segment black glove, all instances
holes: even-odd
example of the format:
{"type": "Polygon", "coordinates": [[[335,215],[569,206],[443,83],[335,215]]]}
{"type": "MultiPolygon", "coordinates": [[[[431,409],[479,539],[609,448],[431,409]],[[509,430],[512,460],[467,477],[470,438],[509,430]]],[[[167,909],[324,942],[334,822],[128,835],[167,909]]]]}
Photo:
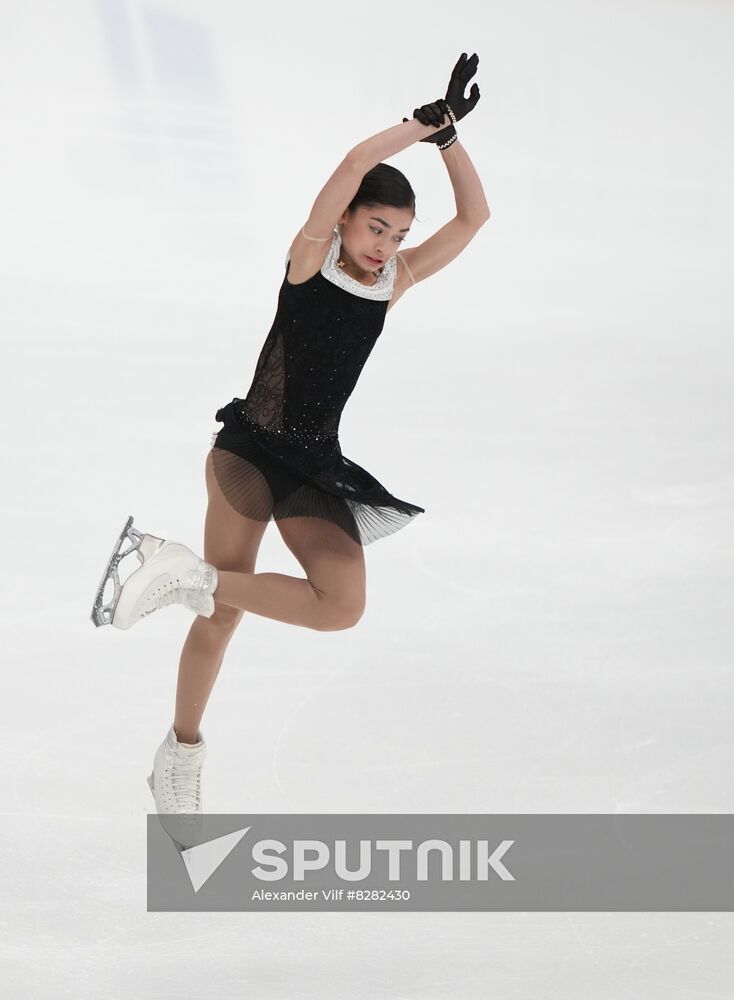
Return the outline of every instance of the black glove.
{"type": "MultiPolygon", "coordinates": [[[[439,100],[430,104],[426,104],[418,108],[414,109],[413,117],[420,121],[424,125],[432,125],[435,127],[442,125],[446,112],[445,103],[441,98],[439,100]]],[[[419,141],[436,143],[445,141],[455,133],[453,123],[432,135],[430,134],[419,141]]],[[[403,117],[403,122],[407,122],[409,119],[403,117]]]]}
{"type": "MultiPolygon", "coordinates": [[[[463,95],[468,83],[475,74],[478,63],[478,55],[475,53],[468,59],[466,53],[462,53],[453,69],[448,86],[445,99],[414,110],[414,116],[425,125],[441,123],[446,112],[446,103],[451,109],[457,122],[465,117],[476,105],[480,97],[479,89],[476,82],[472,85],[468,99],[463,95]],[[437,105],[440,112],[436,123],[437,105]]],[[[453,123],[436,133],[425,137],[421,142],[444,143],[456,133],[453,123]]],[[[404,117],[403,122],[409,121],[404,117]]]]}
{"type": "Polygon", "coordinates": [[[464,97],[464,92],[471,78],[475,75],[478,63],[478,56],[475,52],[471,58],[467,58],[466,53],[462,53],[453,69],[447,90],[445,100],[453,111],[457,121],[463,119],[476,105],[480,97],[479,89],[476,82],[471,86],[469,98],[464,97]]]}

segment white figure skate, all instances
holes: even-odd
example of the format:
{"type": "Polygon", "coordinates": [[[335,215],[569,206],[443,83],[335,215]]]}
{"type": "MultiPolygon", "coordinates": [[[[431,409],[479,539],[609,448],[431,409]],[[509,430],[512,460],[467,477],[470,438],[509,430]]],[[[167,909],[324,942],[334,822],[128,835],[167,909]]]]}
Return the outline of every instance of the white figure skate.
{"type": "Polygon", "coordinates": [[[172,820],[161,819],[162,825],[171,838],[182,846],[189,847],[200,843],[203,827],[201,784],[201,771],[206,757],[207,749],[202,733],[198,732],[199,742],[194,745],[179,743],[172,725],[155,755],[153,769],[147,780],[155,801],[157,813],[164,817],[171,816],[172,820]]]}
{"type": "Polygon", "coordinates": [[[116,543],[96,595],[91,618],[96,626],[111,624],[120,629],[128,629],[154,611],[173,603],[181,604],[205,617],[211,617],[215,610],[213,594],[218,584],[218,575],[215,567],[207,563],[184,545],[140,532],[132,527],[133,519],[132,515],[127,521],[116,543]],[[121,585],[118,570],[119,562],[134,551],[141,564],[121,585]],[[108,603],[104,603],[104,589],[111,579],[114,584],[114,593],[108,603]],[[120,548],[125,537],[134,544],[120,553],[120,548]]]}

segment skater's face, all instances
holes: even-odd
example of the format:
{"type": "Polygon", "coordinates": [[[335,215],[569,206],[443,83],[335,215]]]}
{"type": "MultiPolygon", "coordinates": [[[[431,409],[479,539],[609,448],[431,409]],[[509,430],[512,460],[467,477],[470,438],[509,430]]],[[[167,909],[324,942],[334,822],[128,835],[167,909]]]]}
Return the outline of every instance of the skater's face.
{"type": "Polygon", "coordinates": [[[413,212],[409,209],[383,205],[369,206],[361,205],[351,214],[345,212],[340,222],[343,249],[350,258],[353,266],[359,272],[370,273],[383,268],[387,262],[401,247],[413,222],[413,212]]]}

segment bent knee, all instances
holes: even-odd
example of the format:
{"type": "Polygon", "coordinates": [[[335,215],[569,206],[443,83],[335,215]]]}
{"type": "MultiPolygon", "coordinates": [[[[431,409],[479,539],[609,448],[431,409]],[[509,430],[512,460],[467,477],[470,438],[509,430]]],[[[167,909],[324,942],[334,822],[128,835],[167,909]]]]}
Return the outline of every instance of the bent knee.
{"type": "Polygon", "coordinates": [[[325,596],[320,599],[322,603],[323,612],[319,620],[318,631],[331,631],[347,629],[355,626],[361,619],[365,610],[365,601],[363,597],[356,597],[348,600],[331,598],[325,596]]]}

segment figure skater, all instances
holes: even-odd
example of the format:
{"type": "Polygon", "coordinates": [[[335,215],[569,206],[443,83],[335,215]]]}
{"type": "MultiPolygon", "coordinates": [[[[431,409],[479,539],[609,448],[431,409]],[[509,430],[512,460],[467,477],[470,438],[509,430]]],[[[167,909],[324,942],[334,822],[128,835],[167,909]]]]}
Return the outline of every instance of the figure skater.
{"type": "Polygon", "coordinates": [[[320,632],[348,628],[359,622],[365,607],[365,567],[363,546],[408,524],[423,508],[393,496],[375,477],[342,454],[337,431],[342,410],[382,329],[386,315],[406,290],[448,265],[469,243],[490,216],[482,184],[454,126],[474,108],[480,97],[476,81],[465,98],[464,92],[478,65],[478,56],[462,54],[452,72],[445,98],[415,109],[414,117],[364,140],[348,153],[317,196],[307,220],[289,247],[275,318],[258,359],[252,384],[245,398],[235,398],[217,411],[215,419],[224,426],[216,433],[204,467],[208,497],[203,560],[183,544],[135,530],[130,516],[117,542],[95,600],[92,621],[127,629],[161,607],[178,602],[196,613],[181,654],[174,720],[156,755],[148,781],[159,814],[202,814],[201,771],[207,749],[199,724],[230,640],[245,611],[320,632]],[[457,215],[422,244],[401,250],[415,216],[415,194],[403,173],[382,161],[418,141],[437,144],[453,185],[457,215]],[[258,549],[269,520],[275,520],[283,540],[305,571],[305,578],[255,571],[258,549]],[[120,585],[119,561],[134,551],[142,564],[120,585]],[[115,595],[103,604],[104,587],[112,579],[115,595]],[[134,544],[120,552],[125,537],[134,544]]]}

